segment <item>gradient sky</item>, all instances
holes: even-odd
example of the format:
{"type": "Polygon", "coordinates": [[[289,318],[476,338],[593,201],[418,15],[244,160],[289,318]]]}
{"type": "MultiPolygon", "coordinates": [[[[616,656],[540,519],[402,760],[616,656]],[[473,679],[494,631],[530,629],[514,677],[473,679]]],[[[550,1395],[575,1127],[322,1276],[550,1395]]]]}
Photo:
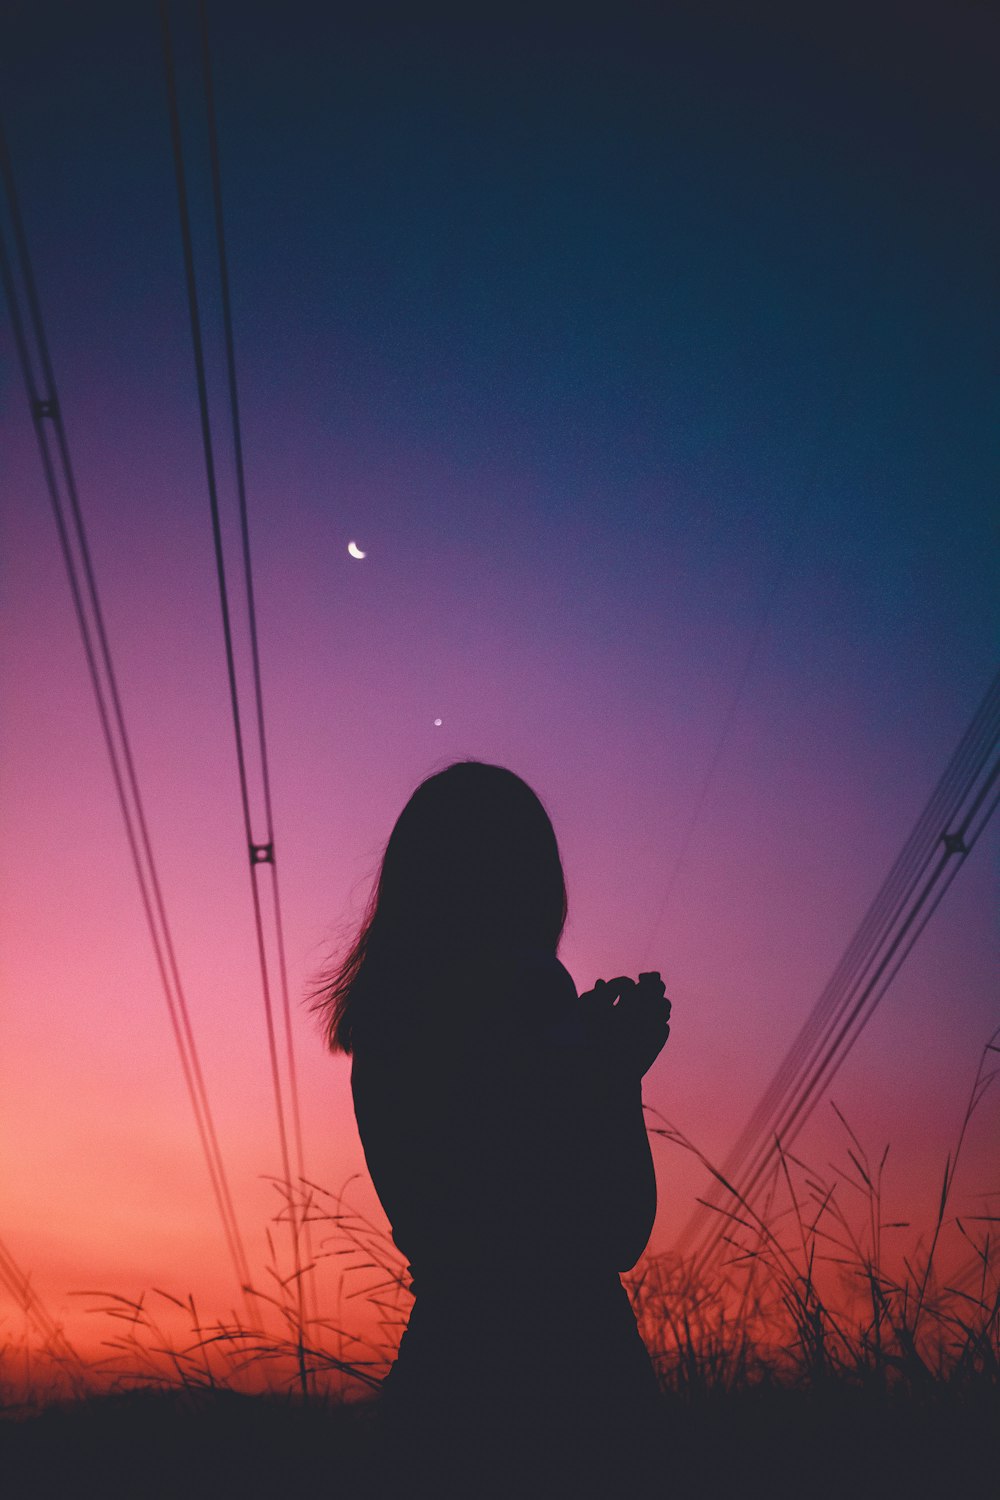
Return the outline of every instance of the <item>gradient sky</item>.
{"type": "MultiPolygon", "coordinates": [[[[261,645],[289,961],[296,999],[360,911],[384,838],[416,781],[460,756],[510,765],[547,801],[564,853],[572,911],[561,955],[577,982],[659,966],[676,1005],[671,1043],[647,1079],[646,1098],[718,1158],[734,1138],[874,895],[990,681],[1000,640],[991,359],[995,229],[986,6],[822,7],[610,6],[596,23],[548,9],[354,16],[293,0],[210,6],[261,645]],[[708,797],[661,921],[665,887],[728,720],[708,797]]],[[[103,602],[196,1033],[246,1240],[260,1267],[277,1158],[191,359],[155,6],[7,5],[1,74],[7,127],[103,602]]],[[[102,1332],[71,1291],[193,1290],[209,1313],[232,1305],[232,1280],[159,990],[4,313],[0,388],[4,641],[0,1234],[82,1346],[102,1332]]],[[[873,1150],[892,1140],[890,1189],[897,1216],[930,1217],[981,1045],[997,1023],[996,827],[978,845],[832,1093],[873,1150]]],[[[333,1190],[362,1168],[344,1059],[329,1059],[301,1005],[295,1021],[310,1176],[333,1190]]],[[[223,389],[193,11],[173,11],[213,396],[223,389]]],[[[662,1153],[655,1247],[667,1246],[706,1184],[688,1161],[662,1153]]],[[[1000,1116],[995,1100],[979,1117],[959,1191],[986,1192],[1000,1116]]],[[[841,1154],[842,1135],[824,1106],[799,1144],[820,1165],[841,1154]]],[[[227,542],[235,536],[231,467],[222,449],[227,542]]],[[[19,1336],[20,1316],[0,1302],[0,1339],[19,1336]]]]}

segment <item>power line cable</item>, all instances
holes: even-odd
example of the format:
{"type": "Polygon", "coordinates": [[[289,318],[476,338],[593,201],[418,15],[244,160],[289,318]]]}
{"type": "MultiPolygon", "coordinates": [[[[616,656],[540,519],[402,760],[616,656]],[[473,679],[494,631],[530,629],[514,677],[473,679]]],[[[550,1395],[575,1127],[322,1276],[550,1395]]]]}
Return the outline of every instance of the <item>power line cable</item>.
{"type": "MultiPolygon", "coordinates": [[[[266,790],[267,838],[263,844],[254,839],[246,755],[242,725],[209,405],[206,366],[198,293],[174,53],[169,14],[169,0],[160,0],[165,79],[187,298],[205,470],[210,512],[243,821],[250,862],[250,886],[272,1087],[283,1176],[289,1191],[288,1209],[295,1267],[296,1294],[301,1306],[303,1273],[300,1242],[300,1214],[295,1200],[289,1140],[261,903],[256,874],[259,864],[274,864],[274,847],[259,668],[251,574],[249,570],[249,544],[238,400],[222,219],[221,184],[214,124],[214,99],[207,79],[213,192],[220,261],[231,416],[236,450],[244,563],[246,567],[260,750],[266,790]]],[[[289,1053],[291,1049],[290,1011],[284,974],[284,943],[279,934],[289,1053]]],[[[288,1091],[296,1097],[293,1057],[288,1091]]],[[[281,919],[277,883],[273,885],[276,915],[281,919]]],[[[297,1141],[301,1146],[301,1127],[297,1126],[297,1141]]],[[[203,30],[203,47],[207,46],[207,33],[203,30]]]]}
{"type": "Polygon", "coordinates": [[[770,1139],[785,1102],[807,1066],[821,1051],[859,982],[910,899],[935,847],[940,843],[941,829],[949,825],[961,800],[961,788],[981,772],[996,736],[1000,706],[991,690],[969,728],[902,851],[831,978],[725,1162],[722,1173],[729,1179],[739,1170],[754,1144],[770,1139]]]}
{"type": "MultiPolygon", "coordinates": [[[[726,709],[715,746],[701,781],[669,875],[643,953],[643,966],[648,965],[654,944],[691,848],[727,745],[765,639],[774,609],[788,576],[801,526],[816,487],[820,469],[819,458],[814,458],[806,477],[789,526],[789,532],[766,594],[762,609],[726,709]]],[[[836,403],[838,410],[843,407],[847,394],[845,389],[836,403]]]]}
{"type": "MultiPolygon", "coordinates": [[[[1000,675],[994,680],[923,814],[862,925],[848,951],[861,950],[861,960],[852,966],[842,961],[834,976],[844,973],[848,982],[828,984],[806,1024],[722,1168],[721,1175],[746,1202],[759,1188],[761,1179],[778,1154],[798,1134],[856,1042],[995,810],[1000,794],[994,791],[1000,776],[1000,759],[989,764],[1000,743],[1000,675]],[[809,1033],[809,1046],[801,1047],[803,1034],[809,1033]],[[791,1057],[798,1058],[795,1068],[787,1067],[791,1057]],[[872,923],[873,913],[881,913],[881,920],[872,923]]],[[[708,1205],[700,1205],[679,1238],[678,1249],[703,1236],[706,1224],[719,1218],[708,1205]]],[[[698,1257],[702,1262],[718,1245],[721,1234],[711,1232],[698,1257]]],[[[707,1202],[718,1208],[730,1195],[718,1182],[707,1202]]]]}
{"type": "Polygon", "coordinates": [[[854,384],[863,359],[859,345],[848,356],[846,372],[827,407],[827,420],[804,474],[798,500],[789,523],[787,538],[765,594],[759,618],[727,705],[716,742],[700,784],[644,948],[643,968],[651,961],[653,947],[687,859],[741,706],[746,688],[762,650],[775,607],[789,572],[803,520],[815,495],[823,464],[822,455],[833,436],[840,430],[854,399],[854,384]]]}
{"type": "MultiPolygon", "coordinates": [[[[801,1054],[795,1071],[802,1079],[817,1061],[858,991],[858,987],[877,959],[887,939],[913,901],[918,884],[927,875],[936,851],[940,849],[943,829],[949,829],[983,770],[1000,731],[1000,694],[994,685],[973,721],[929,805],[933,818],[930,837],[926,838],[927,809],[919,821],[915,833],[924,833],[919,851],[921,865],[912,875],[905,860],[915,842],[913,834],[871,910],[877,913],[884,904],[882,896],[897,883],[900,870],[911,876],[896,902],[889,907],[868,942],[862,958],[845,983],[828,985],[797,1041],[819,1017],[824,1031],[818,1043],[801,1054]],[[955,783],[955,771],[962,776],[949,801],[942,801],[937,793],[955,783]]],[[[725,1163],[724,1176],[734,1174],[747,1154],[747,1144],[754,1135],[768,1143],[774,1134],[783,1132],[788,1098],[794,1095],[795,1079],[781,1090],[769,1089],[770,1107],[761,1120],[761,1106],[741,1138],[742,1154],[737,1146],[725,1163]]],[[[877,983],[881,970],[877,970],[869,984],[877,983]]]]}
{"type": "Polygon", "coordinates": [[[86,1387],[87,1367],[81,1356],[31,1284],[30,1278],[23,1272],[6,1244],[0,1239],[0,1281],[7,1289],[41,1337],[52,1358],[64,1367],[69,1366],[68,1373],[75,1388],[82,1394],[86,1387]]]}
{"type": "MultiPolygon", "coordinates": [[[[783,1095],[789,1078],[794,1075],[846,992],[864,970],[880,942],[910,895],[928,856],[940,838],[940,829],[948,820],[956,786],[973,771],[984,746],[988,748],[993,731],[988,716],[978,715],[959,752],[952,760],[911,835],[817,1003],[744,1133],[752,1134],[754,1123],[761,1123],[783,1095]]],[[[726,1163],[733,1169],[738,1165],[734,1152],[726,1163]]]]}
{"type": "MultiPolygon", "coordinates": [[[[791,549],[791,539],[769,590],[766,601],[727,707],[715,746],[700,785],[658,908],[652,924],[640,968],[649,963],[654,942],[661,927],[699,824],[749,680],[770,622],[771,614],[785,576],[791,549]]],[[[804,504],[798,507],[795,523],[796,527],[805,509],[804,504]]]]}
{"type": "MultiPolygon", "coordinates": [[[[958,870],[953,856],[965,858],[991,815],[996,800],[989,806],[974,832],[969,831],[994,785],[999,769],[993,766],[957,833],[947,832],[985,767],[981,757],[955,802],[946,811],[918,879],[924,881],[923,890],[911,890],[910,899],[891,918],[880,937],[881,959],[865,984],[860,983],[880,954],[876,953],[852,988],[842,997],[827,1025],[825,1039],[801,1069],[797,1083],[788,1089],[763,1124],[760,1107],[720,1172],[726,1183],[736,1183],[741,1197],[756,1191],[761,1176],[778,1153],[778,1143],[789,1145],[818,1101],[820,1084],[825,1090],[885,992],[958,870]],[[854,1009],[839,1033],[834,1030],[853,1001],[854,1009]],[[943,873],[947,876],[928,907],[924,909],[943,873]],[[742,1177],[738,1176],[739,1165],[752,1153],[752,1158],[742,1177]],[[827,1071],[838,1049],[842,1052],[831,1071],[827,1071]]],[[[704,1204],[696,1211],[681,1237],[681,1248],[712,1215],[704,1204]]],[[[993,713],[993,748],[1000,739],[1000,717],[993,713]]],[[[713,1200],[717,1203],[728,1196],[720,1185],[713,1190],[713,1200]]]]}
{"type": "Polygon", "coordinates": [[[87,538],[76,482],[5,134],[0,123],[0,167],[35,348],[33,361],[21,311],[13,263],[0,230],[0,268],[18,357],[98,714],[171,1026],[227,1246],[240,1288],[249,1286],[250,1273],[219,1144],[166,911],[87,538]],[[68,523],[48,437],[49,423],[55,429],[58,455],[72,520],[72,531],[68,523]],[[41,389],[35,375],[36,360],[41,372],[41,389]]]}
{"type": "MultiPolygon", "coordinates": [[[[286,1062],[297,1168],[300,1180],[306,1178],[300,1105],[294,1044],[282,914],[274,840],[274,827],[250,543],[244,460],[223,207],[221,164],[206,0],[199,0],[199,16],[206,103],[211,178],[234,457],[240,521],[242,560],[246,592],[253,679],[256,726],[270,860],[266,862],[271,874],[276,942],[286,1040],[286,1062]]],[[[262,861],[253,861],[252,868],[255,875],[262,869],[262,861]]]]}
{"type": "Polygon", "coordinates": [[[993,765],[971,808],[956,831],[943,833],[940,842],[942,850],[927,879],[876,971],[844,1021],[841,1012],[836,1019],[842,1026],[815,1064],[800,1094],[781,1121],[778,1131],[783,1143],[791,1143],[811,1114],[819,1097],[815,1090],[825,1091],[849,1054],[912,948],[936,910],[961,865],[971,852],[997,805],[998,796],[991,796],[1000,776],[999,759],[993,765]]]}

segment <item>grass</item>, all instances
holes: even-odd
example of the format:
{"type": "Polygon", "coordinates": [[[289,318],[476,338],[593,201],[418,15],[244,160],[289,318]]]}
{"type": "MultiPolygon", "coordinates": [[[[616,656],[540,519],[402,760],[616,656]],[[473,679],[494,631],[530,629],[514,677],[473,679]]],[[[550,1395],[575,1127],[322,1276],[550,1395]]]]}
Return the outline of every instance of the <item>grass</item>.
{"type": "MultiPolygon", "coordinates": [[[[1000,1031],[984,1047],[953,1151],[947,1157],[933,1216],[922,1232],[883,1215],[888,1147],[874,1160],[842,1116],[844,1163],[822,1174],[777,1142],[773,1180],[761,1203],[736,1196],[719,1218],[718,1252],[710,1257],[647,1256],[625,1280],[665,1395],[672,1459],[664,1495],[866,1496],[890,1490],[912,1497],[982,1492],[1000,1462],[1000,1259],[992,1192],[981,1195],[981,1211],[961,1214],[954,1207],[956,1171],[975,1113],[997,1074],[1000,1031]]],[[[110,1325],[103,1359],[83,1369],[59,1334],[33,1351],[36,1392],[58,1377],[64,1400],[44,1402],[0,1385],[9,1421],[0,1423],[0,1460],[10,1496],[98,1492],[131,1496],[274,1495],[336,1483],[340,1495],[360,1494],[371,1455],[373,1400],[405,1324],[409,1301],[404,1265],[385,1231],[352,1208],[346,1195],[301,1182],[294,1193],[276,1182],[281,1199],[276,1222],[309,1222],[320,1260],[340,1267],[337,1314],[312,1314],[297,1275],[280,1273],[273,1244],[267,1287],[248,1289],[244,1314],[205,1324],[194,1301],[160,1290],[136,1300],[112,1294],[93,1307],[110,1325]],[[373,1332],[364,1337],[351,1330],[350,1303],[365,1299],[373,1332]]],[[[673,1148],[695,1153],[721,1184],[722,1177],[683,1134],[656,1114],[650,1134],[673,1148]]],[[[0,1373],[14,1366],[8,1350],[0,1373]]]]}
{"type": "MultiPolygon", "coordinates": [[[[709,1392],[765,1384],[800,1389],[850,1387],[866,1392],[924,1394],[935,1388],[997,1388],[1000,1383],[1000,1252],[996,1230],[1000,1214],[984,1211],[965,1216],[951,1212],[957,1168],[970,1125],[998,1070],[1000,1029],[983,1048],[953,1151],[946,1160],[933,1222],[914,1237],[911,1224],[884,1219],[883,1181],[888,1145],[875,1165],[841,1113],[834,1107],[845,1134],[846,1164],[824,1176],[776,1142],[773,1181],[762,1208],[733,1191],[729,1208],[717,1210],[723,1221],[717,1254],[708,1259],[663,1256],[644,1262],[630,1277],[633,1305],[664,1388],[689,1402],[709,1392]],[[890,1250],[886,1239],[901,1230],[911,1230],[909,1248],[890,1250]]],[[[652,1135],[696,1154],[720,1185],[730,1185],[683,1134],[658,1116],[652,1135]]],[[[996,1191],[980,1195],[985,1206],[1000,1199],[996,1191]]]]}

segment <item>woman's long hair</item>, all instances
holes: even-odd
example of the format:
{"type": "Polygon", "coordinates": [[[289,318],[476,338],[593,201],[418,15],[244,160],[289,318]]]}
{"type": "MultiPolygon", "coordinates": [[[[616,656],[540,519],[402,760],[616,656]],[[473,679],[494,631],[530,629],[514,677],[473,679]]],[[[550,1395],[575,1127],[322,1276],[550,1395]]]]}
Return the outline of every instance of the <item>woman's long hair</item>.
{"type": "Polygon", "coordinates": [[[527,948],[555,954],[567,914],[565,882],[555,832],[540,799],[521,778],[501,767],[470,760],[458,762],[422,782],[407,802],[390,835],[362,923],[345,956],[317,988],[314,998],[331,1051],[353,1052],[358,1026],[377,1017],[390,1024],[387,1005],[399,1016],[408,1001],[448,990],[448,981],[527,948]]]}

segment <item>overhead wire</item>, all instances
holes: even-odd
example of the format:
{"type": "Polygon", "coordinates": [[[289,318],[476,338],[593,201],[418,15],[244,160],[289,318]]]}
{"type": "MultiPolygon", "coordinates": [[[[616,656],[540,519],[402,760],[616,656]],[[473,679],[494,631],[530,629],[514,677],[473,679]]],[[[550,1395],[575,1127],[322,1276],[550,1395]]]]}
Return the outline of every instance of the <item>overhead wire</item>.
{"type": "MultiPolygon", "coordinates": [[[[267,834],[266,841],[272,852],[269,866],[273,890],[276,941],[286,1039],[286,1060],[297,1166],[300,1178],[305,1176],[301,1114],[294,1047],[284,934],[274,842],[274,822],[268,758],[245,479],[245,473],[222,196],[221,165],[218,138],[213,75],[206,4],[199,0],[199,14],[206,99],[211,176],[233,445],[252,666],[256,723],[267,834]]],[[[260,870],[262,861],[253,864],[254,873],[260,870]]]]}
{"type": "Polygon", "coordinates": [[[728,1176],[738,1171],[752,1146],[768,1131],[768,1122],[778,1118],[783,1100],[794,1087],[796,1079],[828,1035],[830,1027],[843,1012],[848,996],[869,965],[885,935],[903,911],[951,814],[955,791],[981,761],[995,733],[988,701],[976,716],[956,754],[952,758],[915,827],[836,968],[726,1160],[722,1171],[728,1176]]]}
{"type": "MultiPolygon", "coordinates": [[[[797,1102],[785,1125],[781,1139],[790,1143],[808,1120],[818,1101],[817,1090],[826,1091],[857,1041],[884,995],[949,888],[961,865],[971,852],[996,808],[999,798],[995,796],[974,833],[969,833],[966,824],[962,849],[943,852],[926,890],[922,892],[916,909],[872,982],[871,992],[863,995],[812,1074],[801,1100],[797,1102]],[[925,901],[930,901],[925,910],[921,911],[925,901]]],[[[991,777],[991,789],[1000,774],[999,762],[991,777]]]]}
{"type": "Polygon", "coordinates": [[[696,1261],[702,1265],[719,1244],[718,1208],[730,1199],[729,1187],[748,1203],[782,1150],[791,1144],[831,1083],[995,811],[1000,795],[995,789],[1000,778],[1000,758],[989,764],[1000,743],[1000,675],[994,680],[914,830],[847,951],[861,955],[852,965],[842,961],[719,1172],[722,1180],[692,1216],[677,1242],[678,1251],[701,1239],[696,1261]]]}
{"type": "MultiPolygon", "coordinates": [[[[961,865],[971,852],[997,806],[997,796],[989,800],[1000,775],[1000,759],[994,764],[957,829],[950,832],[952,818],[948,820],[938,842],[943,846],[910,910],[864,991],[844,1021],[845,1004],[834,1019],[840,1028],[815,1063],[801,1098],[779,1124],[778,1130],[784,1140],[790,1141],[792,1126],[798,1132],[815,1106],[810,1097],[819,1086],[825,1091],[857,1041],[877,1005],[940,903],[961,865]],[[978,824],[972,832],[972,825],[981,812],[978,824]]],[[[999,724],[993,738],[994,751],[1000,732],[999,724]]]]}
{"type": "Polygon", "coordinates": [[[672,866],[643,952],[642,968],[650,961],[654,942],[662,925],[703,813],[749,681],[769,625],[773,609],[786,575],[797,529],[811,494],[808,488],[797,508],[785,550],[765,597],[765,603],[730,697],[714,748],[700,783],[672,866]]]}
{"type": "MultiPolygon", "coordinates": [[[[954,878],[959,862],[967,856],[996,806],[995,798],[973,834],[969,832],[969,819],[975,818],[996,779],[999,767],[995,766],[956,836],[948,834],[943,858],[930,851],[920,874],[924,888],[912,894],[908,905],[897,912],[880,939],[883,951],[879,963],[863,985],[865,974],[849,989],[828,1021],[824,1038],[777,1102],[762,1123],[760,1106],[720,1171],[724,1183],[735,1184],[742,1198],[758,1189],[762,1175],[777,1158],[779,1150],[792,1142],[837,1072],[954,878]],[[835,1030],[853,1001],[853,1009],[839,1031],[835,1030]],[[749,1156],[751,1161],[739,1177],[739,1170],[749,1156]]],[[[717,1186],[708,1202],[697,1209],[677,1244],[682,1249],[711,1216],[710,1204],[724,1202],[729,1194],[717,1186]]],[[[950,813],[944,828],[952,826],[950,813]]],[[[934,847],[942,845],[940,833],[934,847]]]]}
{"type": "Polygon", "coordinates": [[[650,962],[655,940],[661,928],[692,846],[746,691],[772,621],[774,610],[787,578],[804,518],[814,497],[821,468],[823,448],[838,425],[849,402],[857,359],[853,358],[827,413],[827,421],[802,479],[798,497],[787,525],[786,538],[769,582],[765,587],[759,616],[727,703],[726,709],[707,765],[697,789],[686,824],[643,950],[642,967],[650,962]]]}
{"type": "Polygon", "coordinates": [[[271,876],[276,944],[286,1042],[286,1062],[297,1168],[300,1180],[306,1177],[300,1102],[294,1044],[283,922],[274,839],[274,824],[265,721],[246,490],[245,471],[222,193],[221,161],[218,138],[213,71],[206,0],[199,0],[199,18],[205,88],[211,177],[232,434],[252,668],[256,726],[266,824],[266,843],[272,854],[267,862],[255,861],[251,867],[255,875],[266,865],[271,876]]]}
{"type": "Polygon", "coordinates": [[[7,1245],[0,1238],[0,1282],[4,1285],[42,1339],[44,1346],[52,1358],[66,1370],[74,1387],[82,1394],[85,1389],[88,1371],[85,1361],[50,1312],[28,1277],[21,1269],[7,1245]]]}
{"type": "MultiPolygon", "coordinates": [[[[949,826],[984,767],[991,743],[996,743],[998,715],[992,692],[973,722],[915,831],[923,836],[919,842],[912,835],[861,928],[869,929],[872,913],[881,918],[869,933],[859,961],[845,973],[843,963],[821,996],[798,1040],[809,1031],[823,1030],[818,1043],[800,1052],[794,1072],[803,1075],[815,1062],[851,1002],[851,998],[891,932],[913,900],[917,885],[926,875],[945,828],[949,826]],[[957,775],[963,779],[949,801],[943,802],[939,795],[942,785],[947,789],[954,783],[957,775]],[[914,844],[920,860],[919,868],[913,868],[914,844]],[[887,892],[896,898],[887,903],[885,897],[887,892]],[[928,822],[932,831],[927,835],[928,822]]],[[[783,1089],[769,1091],[770,1130],[763,1126],[767,1135],[783,1123],[782,1108],[793,1087],[786,1083],[783,1089]]],[[[727,1160],[726,1170],[733,1172],[741,1163],[735,1150],[727,1160]]],[[[759,1133],[761,1111],[759,1105],[755,1123],[759,1133]]],[[[744,1138],[753,1133],[748,1126],[744,1138]]]]}
{"type": "Polygon", "coordinates": [[[6,237],[0,228],[0,270],[18,357],[101,728],[170,1023],[205,1162],[233,1268],[244,1296],[250,1281],[249,1266],[215,1126],[161,886],[92,561],[64,422],[5,132],[0,121],[0,167],[41,381],[37,380],[6,237]],[[50,424],[56,433],[56,447],[72,523],[68,522],[48,436],[50,424]]]}
{"type": "MultiPolygon", "coordinates": [[[[957,795],[944,804],[935,797],[933,810],[938,825],[925,817],[920,820],[924,824],[922,846],[922,863],[918,869],[913,869],[913,859],[903,865],[897,876],[898,899],[882,916],[881,929],[868,941],[866,962],[856,965],[855,984],[873,960],[883,935],[892,929],[908,903],[912,903],[917,886],[926,873],[934,852],[940,845],[944,830],[949,828],[968,792],[969,786],[974,786],[996,741],[1000,719],[1000,714],[994,714],[992,722],[987,718],[982,726],[976,724],[953,759],[954,774],[949,783],[961,776],[957,795]],[[981,731],[978,738],[985,738],[985,745],[977,745],[977,731],[981,731]],[[972,754],[963,756],[965,749],[972,754]]],[[[839,1001],[831,1010],[830,1025],[837,1025],[850,1003],[850,985],[841,983],[839,1001]]],[[[885,903],[876,902],[876,910],[885,903]]],[[[809,1063],[815,1060],[815,1050],[809,1063]]]]}
{"type": "Polygon", "coordinates": [[[159,0],[169,121],[204,463],[209,502],[243,824],[249,854],[251,895],[272,1089],[295,1264],[296,1293],[301,1307],[305,1271],[300,1237],[308,1238],[308,1225],[297,1207],[289,1137],[293,1134],[299,1183],[305,1179],[300,1111],[276,859],[247,510],[245,476],[222,198],[221,175],[207,19],[204,4],[199,4],[202,61],[204,69],[210,165],[232,435],[240,516],[241,544],[247,600],[259,756],[264,796],[266,838],[259,842],[254,836],[246,752],[243,729],[208,393],[207,372],[198,291],[169,0],[159,0]],[[258,874],[261,864],[271,866],[273,907],[286,1044],[289,1111],[285,1104],[258,874]]]}
{"type": "MultiPolygon", "coordinates": [[[[651,961],[654,942],[661,928],[692,846],[747,688],[770,626],[775,606],[785,584],[803,521],[815,494],[827,445],[839,432],[856,396],[855,385],[862,358],[861,348],[858,343],[849,354],[843,375],[826,408],[827,421],[817,440],[811,459],[804,472],[798,499],[787,527],[786,541],[764,595],[759,617],[727,704],[715,744],[700,782],[644,948],[643,968],[651,961]]],[[[889,248],[897,256],[903,245],[897,238],[894,246],[881,246],[883,256],[889,248]]]]}
{"type": "MultiPolygon", "coordinates": [[[[837,1024],[850,1006],[853,992],[926,869],[927,852],[940,842],[941,813],[949,794],[968,771],[956,755],[949,764],[935,794],[839,963],[837,969],[789,1049],[722,1168],[723,1178],[730,1179],[764,1135],[764,1151],[774,1174],[774,1153],[767,1154],[768,1123],[775,1119],[819,1057],[821,1070],[823,1049],[830,1044],[837,1024]]],[[[790,523],[787,540],[764,599],[759,618],[732,691],[712,754],[700,783],[644,949],[646,965],[691,848],[748,683],[769,626],[776,601],[783,586],[801,522],[817,479],[815,459],[790,523]]],[[[975,731],[987,748],[996,741],[993,730],[980,722],[994,696],[992,689],[961,745],[971,762],[976,753],[975,731]]],[[[697,1207],[675,1244],[681,1251],[712,1218],[711,1201],[697,1207]]],[[[954,877],[953,869],[886,980],[886,988],[954,877]]],[[[838,409],[850,391],[852,382],[846,379],[838,409]]],[[[717,1187],[714,1193],[725,1197],[724,1189],[717,1187]]],[[[856,1035],[846,1045],[847,1052],[854,1044],[856,1035]]],[[[861,1020],[862,1030],[870,1011],[861,1020]]]]}

